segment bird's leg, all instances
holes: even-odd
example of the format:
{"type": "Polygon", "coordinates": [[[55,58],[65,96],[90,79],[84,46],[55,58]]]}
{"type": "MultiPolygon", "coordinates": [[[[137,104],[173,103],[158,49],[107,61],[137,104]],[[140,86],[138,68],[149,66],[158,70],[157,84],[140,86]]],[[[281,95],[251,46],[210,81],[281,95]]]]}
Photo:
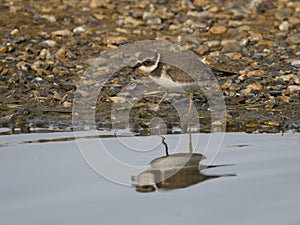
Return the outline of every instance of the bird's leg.
{"type": "Polygon", "coordinates": [[[188,129],[189,135],[189,153],[192,154],[193,152],[192,137],[191,132],[191,128],[190,125],[188,129]]]}
{"type": "Polygon", "coordinates": [[[190,114],[192,110],[193,100],[193,94],[191,91],[189,94],[189,107],[188,114],[190,114]]]}
{"type": "MultiPolygon", "coordinates": [[[[189,153],[192,154],[193,152],[192,138],[191,131],[191,124],[189,124],[193,121],[189,120],[187,126],[188,126],[189,140],[189,153]]],[[[191,116],[192,107],[193,103],[193,94],[191,91],[189,94],[189,105],[188,116],[191,116]]]]}
{"type": "Polygon", "coordinates": [[[158,103],[159,106],[169,94],[169,93],[170,92],[166,91],[161,99],[158,103]]]}

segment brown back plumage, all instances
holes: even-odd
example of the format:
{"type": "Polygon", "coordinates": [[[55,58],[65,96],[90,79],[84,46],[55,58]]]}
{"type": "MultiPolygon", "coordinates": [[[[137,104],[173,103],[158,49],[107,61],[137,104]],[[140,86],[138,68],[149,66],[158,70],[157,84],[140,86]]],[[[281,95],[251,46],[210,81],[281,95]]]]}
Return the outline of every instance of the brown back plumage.
{"type": "Polygon", "coordinates": [[[150,76],[157,77],[159,77],[164,74],[169,77],[170,77],[173,82],[189,83],[193,83],[195,82],[193,78],[189,75],[183,71],[178,68],[171,65],[165,64],[160,62],[155,70],[150,73],[150,76]]]}

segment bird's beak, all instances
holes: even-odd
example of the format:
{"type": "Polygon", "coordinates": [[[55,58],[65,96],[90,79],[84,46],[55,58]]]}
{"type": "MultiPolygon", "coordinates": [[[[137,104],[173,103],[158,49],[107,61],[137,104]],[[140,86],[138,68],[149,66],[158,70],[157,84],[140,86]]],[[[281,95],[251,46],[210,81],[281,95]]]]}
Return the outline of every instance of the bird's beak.
{"type": "Polygon", "coordinates": [[[139,62],[134,66],[132,67],[134,70],[140,67],[141,65],[141,63],[139,62]]]}

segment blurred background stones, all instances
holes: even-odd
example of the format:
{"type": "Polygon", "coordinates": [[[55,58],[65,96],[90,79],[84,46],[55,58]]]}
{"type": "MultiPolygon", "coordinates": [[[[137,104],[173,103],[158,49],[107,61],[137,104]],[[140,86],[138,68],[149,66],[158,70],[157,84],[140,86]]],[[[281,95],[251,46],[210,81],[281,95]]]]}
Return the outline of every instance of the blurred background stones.
{"type": "MultiPolygon", "coordinates": [[[[237,1],[205,0],[185,0],[171,1],[159,0],[149,1],[72,0],[58,1],[60,0],[38,1],[1,0],[0,5],[0,123],[1,127],[29,127],[22,132],[31,130],[35,127],[41,127],[57,129],[71,129],[71,118],[72,104],[76,85],[88,67],[87,60],[99,56],[100,52],[116,48],[120,45],[132,41],[153,39],[170,41],[196,53],[202,60],[214,68],[227,104],[227,131],[268,132],[277,132],[287,129],[299,130],[300,120],[300,62],[300,1],[274,0],[241,0],[237,1]],[[31,113],[22,113],[25,107],[31,113]]],[[[99,107],[97,120],[101,129],[110,128],[110,108],[113,101],[125,101],[123,96],[117,96],[118,92],[132,80],[142,81],[142,75],[128,72],[122,71],[106,84],[99,96],[99,107]]],[[[132,120],[139,124],[143,120],[145,125],[133,125],[135,131],[141,132],[151,120],[150,115],[164,115],[162,111],[152,112],[150,107],[162,96],[159,94],[145,99],[132,109],[132,120]]],[[[195,102],[203,128],[200,132],[209,132],[210,128],[205,109],[205,102],[200,94],[195,102]]],[[[168,123],[177,127],[178,121],[176,111],[172,109],[167,101],[161,107],[172,111],[168,123]]]]}

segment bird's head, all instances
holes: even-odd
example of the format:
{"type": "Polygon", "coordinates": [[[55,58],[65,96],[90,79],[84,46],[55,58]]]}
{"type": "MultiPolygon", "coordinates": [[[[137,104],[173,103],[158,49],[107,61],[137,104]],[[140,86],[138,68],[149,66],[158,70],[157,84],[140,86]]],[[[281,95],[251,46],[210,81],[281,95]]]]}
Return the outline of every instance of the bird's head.
{"type": "Polygon", "coordinates": [[[151,50],[147,50],[149,51],[144,51],[139,53],[137,61],[137,63],[134,67],[134,69],[138,69],[137,68],[143,71],[144,72],[149,73],[155,70],[158,66],[158,64],[160,59],[160,55],[157,51],[151,50]]]}

